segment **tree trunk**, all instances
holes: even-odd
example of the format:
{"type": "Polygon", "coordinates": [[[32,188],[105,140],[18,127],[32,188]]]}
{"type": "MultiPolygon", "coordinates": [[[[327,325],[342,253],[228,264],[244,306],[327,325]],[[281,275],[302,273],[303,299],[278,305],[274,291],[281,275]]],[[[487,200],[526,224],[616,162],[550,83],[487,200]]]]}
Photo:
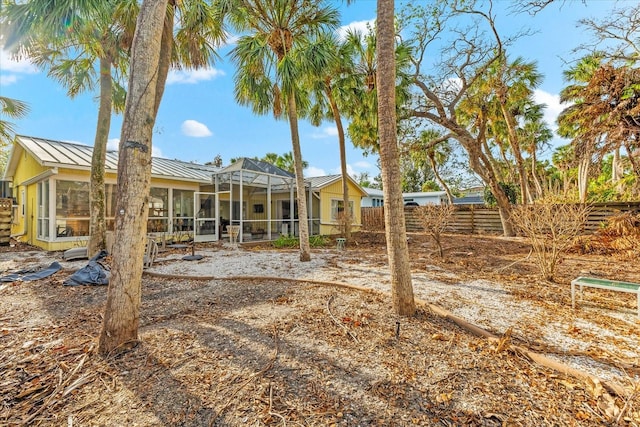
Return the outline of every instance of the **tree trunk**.
{"type": "Polygon", "coordinates": [[[395,54],[394,0],[377,0],[377,46],[378,64],[377,82],[379,142],[379,149],[384,198],[385,230],[391,280],[393,306],[396,314],[411,317],[415,312],[415,305],[410,268],[401,185],[399,154],[397,143],[396,125],[395,84],[396,79],[395,54]]]}
{"type": "Polygon", "coordinates": [[[449,205],[453,205],[453,195],[448,185],[442,178],[437,169],[437,163],[434,156],[430,152],[427,156],[430,162],[431,167],[434,173],[436,179],[444,189],[447,195],[449,205]]]}
{"type": "Polygon", "coordinates": [[[348,175],[346,157],[346,149],[344,129],[338,107],[333,97],[331,88],[327,87],[326,94],[331,106],[338,133],[342,180],[343,198],[344,229],[345,237],[348,243],[351,237],[351,225],[353,220],[349,203],[348,180],[348,175]]]}
{"type": "Polygon", "coordinates": [[[527,204],[533,202],[525,168],[516,127],[516,122],[514,117],[508,110],[504,102],[500,102],[501,109],[507,125],[508,135],[508,140],[513,152],[516,163],[516,168],[519,179],[521,190],[521,199],[523,204],[527,204]]]}
{"type": "Polygon", "coordinates": [[[588,186],[588,181],[589,171],[591,160],[591,154],[585,154],[583,158],[580,159],[578,167],[578,181],[579,199],[582,204],[586,203],[587,198],[588,186]]]}
{"type": "MultiPolygon", "coordinates": [[[[307,262],[311,260],[309,238],[309,227],[305,188],[299,135],[298,126],[297,109],[294,95],[289,93],[287,97],[288,107],[288,116],[290,125],[296,184],[296,194],[298,206],[300,261],[307,262]]],[[[290,207],[292,216],[295,211],[294,207],[290,207]]]]}
{"type": "Polygon", "coordinates": [[[535,148],[531,152],[531,162],[532,160],[531,169],[531,173],[534,184],[536,191],[536,198],[541,198],[544,194],[544,190],[541,183],[537,173],[537,160],[536,153],[535,148]]]}
{"type": "Polygon", "coordinates": [[[152,137],[157,108],[157,85],[165,83],[157,81],[160,56],[161,37],[167,8],[167,0],[144,0],[141,6],[133,42],[128,94],[127,98],[119,152],[118,180],[113,259],[104,317],[99,343],[99,353],[106,354],[133,347],[137,343],[141,300],[141,281],[148,209],[148,198],[150,186],[152,137]]]}
{"type": "Polygon", "coordinates": [[[101,250],[106,248],[105,179],[104,181],[106,153],[112,113],[112,82],[111,69],[112,59],[109,54],[100,57],[100,95],[97,125],[93,151],[90,181],[90,222],[89,239],[87,245],[87,253],[90,258],[101,250]]]}

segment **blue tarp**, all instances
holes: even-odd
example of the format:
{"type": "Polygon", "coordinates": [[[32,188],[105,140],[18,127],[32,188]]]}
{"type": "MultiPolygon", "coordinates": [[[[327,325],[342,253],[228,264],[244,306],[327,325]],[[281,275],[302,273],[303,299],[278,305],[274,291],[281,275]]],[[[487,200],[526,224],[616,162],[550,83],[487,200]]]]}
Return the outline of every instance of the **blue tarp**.
{"type": "Polygon", "coordinates": [[[57,262],[54,262],[47,267],[43,269],[39,267],[29,269],[25,269],[0,277],[0,282],[28,281],[33,281],[41,279],[52,275],[61,269],[61,265],[57,262]]]}
{"type": "Polygon", "coordinates": [[[88,264],[84,267],[80,269],[66,279],[62,284],[66,286],[91,285],[108,285],[109,282],[110,272],[100,261],[108,255],[108,252],[103,250],[90,259],[88,264]]]}

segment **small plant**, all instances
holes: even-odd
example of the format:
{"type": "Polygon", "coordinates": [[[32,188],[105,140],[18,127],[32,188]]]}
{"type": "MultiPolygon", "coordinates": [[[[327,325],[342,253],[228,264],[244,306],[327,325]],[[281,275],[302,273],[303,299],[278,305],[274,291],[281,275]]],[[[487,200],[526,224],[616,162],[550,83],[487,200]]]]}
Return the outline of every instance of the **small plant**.
{"type": "MultiPolygon", "coordinates": [[[[294,248],[299,246],[299,238],[291,235],[282,235],[272,242],[272,245],[276,248],[294,248]]],[[[309,241],[311,247],[320,247],[328,245],[329,239],[325,236],[318,235],[310,236],[309,241]]]]}
{"type": "Polygon", "coordinates": [[[277,239],[272,242],[272,245],[276,248],[296,248],[299,244],[299,240],[297,237],[290,235],[280,235],[277,239]]]}
{"type": "Polygon", "coordinates": [[[309,238],[311,248],[312,247],[321,247],[326,246],[329,242],[329,241],[328,237],[320,235],[314,235],[309,238]]]}
{"type": "Polygon", "coordinates": [[[546,280],[552,280],[557,266],[568,248],[572,245],[583,229],[588,215],[589,209],[583,205],[545,203],[532,205],[520,205],[515,207],[512,212],[511,220],[515,227],[530,241],[537,265],[540,269],[542,277],[546,280]]]}
{"type": "Polygon", "coordinates": [[[425,206],[420,206],[416,208],[417,214],[425,232],[433,238],[436,244],[440,258],[444,258],[444,253],[441,242],[441,235],[449,223],[456,208],[452,205],[427,205],[425,206]]]}

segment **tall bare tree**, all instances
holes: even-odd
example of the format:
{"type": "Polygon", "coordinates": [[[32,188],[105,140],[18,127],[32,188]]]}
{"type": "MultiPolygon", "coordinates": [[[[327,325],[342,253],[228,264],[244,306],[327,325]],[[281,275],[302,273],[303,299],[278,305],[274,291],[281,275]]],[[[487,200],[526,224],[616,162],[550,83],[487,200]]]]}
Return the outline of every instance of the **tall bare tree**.
{"type": "Polygon", "coordinates": [[[379,152],[381,161],[385,211],[385,229],[389,266],[391,274],[392,297],[394,310],[398,315],[409,316],[415,314],[415,305],[410,267],[401,184],[401,179],[397,138],[396,107],[395,97],[396,85],[395,47],[396,35],[394,20],[394,0],[377,0],[377,57],[378,67],[376,83],[378,103],[379,152]]]}

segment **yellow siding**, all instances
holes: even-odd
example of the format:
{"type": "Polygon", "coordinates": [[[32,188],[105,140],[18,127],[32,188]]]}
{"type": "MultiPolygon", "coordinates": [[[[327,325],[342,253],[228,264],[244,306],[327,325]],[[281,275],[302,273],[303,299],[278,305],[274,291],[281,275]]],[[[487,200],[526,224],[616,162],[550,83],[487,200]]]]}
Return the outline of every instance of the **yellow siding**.
{"type": "Polygon", "coordinates": [[[42,166],[30,155],[24,150],[16,144],[20,157],[13,176],[13,194],[18,204],[18,213],[17,224],[13,224],[11,230],[11,235],[19,235],[20,241],[27,242],[31,244],[35,239],[32,233],[35,230],[36,218],[32,213],[36,203],[36,184],[25,186],[22,183],[44,172],[49,169],[42,166]],[[22,209],[23,203],[25,208],[25,214],[23,215],[22,209]],[[25,194],[24,201],[22,198],[23,190],[25,194]],[[27,233],[22,235],[25,231],[27,233]]]}
{"type": "MultiPolygon", "coordinates": [[[[320,233],[324,235],[339,234],[339,229],[336,222],[331,218],[331,200],[342,200],[343,196],[342,189],[342,180],[337,181],[320,189],[321,216],[320,233]]],[[[355,216],[352,227],[352,231],[358,231],[361,225],[361,210],[360,208],[362,193],[360,189],[350,181],[348,181],[349,197],[350,202],[353,202],[354,216],[355,216]]]]}
{"type": "MultiPolygon", "coordinates": [[[[18,214],[17,223],[12,225],[11,234],[16,235],[19,240],[49,251],[65,250],[74,247],[86,245],[87,237],[80,237],[70,240],[46,241],[36,238],[37,216],[37,182],[24,187],[20,184],[50,170],[52,168],[41,166],[33,157],[20,147],[21,156],[17,164],[13,179],[14,185],[13,194],[18,204],[18,214]],[[26,198],[26,215],[22,216],[22,190],[25,190],[26,198]],[[26,234],[21,235],[25,230],[26,223],[26,234]]],[[[57,174],[51,176],[51,179],[58,180],[83,181],[88,182],[90,178],[88,171],[64,168],[59,168],[57,174]]],[[[165,179],[151,179],[151,187],[170,187],[176,189],[199,191],[199,183],[195,183],[165,179]]],[[[115,173],[106,173],[104,182],[115,185],[117,177],[115,173]]],[[[55,222],[55,212],[51,212],[50,221],[55,222]]],[[[49,197],[55,197],[54,193],[49,197]]]]}

